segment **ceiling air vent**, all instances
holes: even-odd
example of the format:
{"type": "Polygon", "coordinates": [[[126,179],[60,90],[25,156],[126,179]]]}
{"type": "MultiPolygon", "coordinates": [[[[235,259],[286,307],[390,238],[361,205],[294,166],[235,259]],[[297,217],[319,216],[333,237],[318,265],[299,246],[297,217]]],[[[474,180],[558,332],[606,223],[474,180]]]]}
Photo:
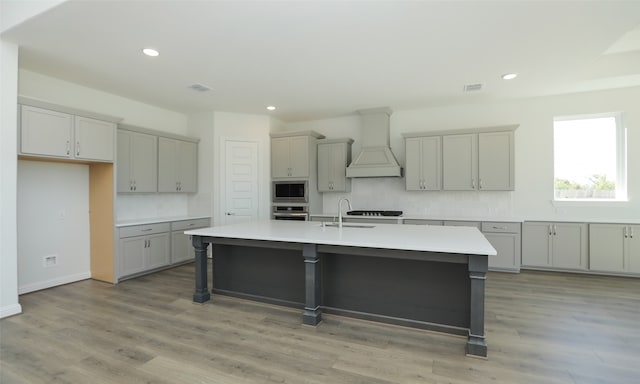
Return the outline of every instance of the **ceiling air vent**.
{"type": "Polygon", "coordinates": [[[473,84],[468,84],[464,85],[464,92],[477,92],[482,90],[483,88],[483,84],[481,83],[475,83],[473,84]]]}
{"type": "Polygon", "coordinates": [[[196,83],[197,84],[190,85],[189,88],[199,92],[206,92],[211,90],[211,88],[207,86],[202,84],[196,83]]]}

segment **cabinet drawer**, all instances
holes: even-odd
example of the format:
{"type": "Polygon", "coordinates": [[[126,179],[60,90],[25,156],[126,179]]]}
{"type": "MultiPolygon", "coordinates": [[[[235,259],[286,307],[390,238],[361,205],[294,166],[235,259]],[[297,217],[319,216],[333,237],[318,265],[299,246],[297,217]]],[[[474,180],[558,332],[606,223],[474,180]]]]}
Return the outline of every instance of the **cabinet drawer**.
{"type": "Polygon", "coordinates": [[[192,229],[209,227],[209,219],[206,218],[202,219],[198,219],[178,221],[171,223],[171,231],[182,231],[192,229]]]}
{"type": "Polygon", "coordinates": [[[520,223],[504,222],[482,222],[481,232],[496,233],[520,233],[520,223]]]}
{"type": "Polygon", "coordinates": [[[123,238],[153,234],[157,233],[168,232],[170,231],[170,223],[153,223],[155,224],[140,225],[121,227],[119,231],[119,237],[123,238]]]}

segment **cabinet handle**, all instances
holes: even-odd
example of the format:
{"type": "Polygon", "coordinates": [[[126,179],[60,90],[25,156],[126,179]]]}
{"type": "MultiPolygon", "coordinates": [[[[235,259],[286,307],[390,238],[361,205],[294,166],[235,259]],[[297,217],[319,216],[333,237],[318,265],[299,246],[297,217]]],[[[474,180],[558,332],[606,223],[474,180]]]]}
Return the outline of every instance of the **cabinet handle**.
{"type": "Polygon", "coordinates": [[[476,189],[475,183],[475,179],[472,179],[471,182],[472,189],[476,189]]]}
{"type": "Polygon", "coordinates": [[[147,232],[152,230],[152,228],[149,228],[145,229],[141,229],[141,232],[147,232]]]}
{"type": "Polygon", "coordinates": [[[483,188],[482,179],[479,179],[479,189],[482,189],[483,188]]]}
{"type": "Polygon", "coordinates": [[[70,155],[70,141],[66,141],[66,154],[69,155],[70,155]]]}
{"type": "Polygon", "coordinates": [[[628,228],[630,227],[625,226],[624,229],[624,238],[628,238],[628,228]]]}
{"type": "Polygon", "coordinates": [[[500,230],[507,230],[508,228],[506,227],[492,226],[493,229],[500,230]]]}
{"type": "Polygon", "coordinates": [[[630,233],[630,238],[633,238],[633,227],[629,227],[630,233]]]}
{"type": "Polygon", "coordinates": [[[80,156],[80,144],[78,141],[76,144],[76,156],[80,156]]]}
{"type": "Polygon", "coordinates": [[[553,228],[553,234],[554,236],[557,235],[557,227],[554,223],[553,228]]]}
{"type": "Polygon", "coordinates": [[[553,231],[551,223],[548,227],[549,235],[550,237],[553,233],[553,231]]]}
{"type": "Polygon", "coordinates": [[[133,190],[136,191],[137,189],[137,185],[135,179],[133,182],[133,190]]]}

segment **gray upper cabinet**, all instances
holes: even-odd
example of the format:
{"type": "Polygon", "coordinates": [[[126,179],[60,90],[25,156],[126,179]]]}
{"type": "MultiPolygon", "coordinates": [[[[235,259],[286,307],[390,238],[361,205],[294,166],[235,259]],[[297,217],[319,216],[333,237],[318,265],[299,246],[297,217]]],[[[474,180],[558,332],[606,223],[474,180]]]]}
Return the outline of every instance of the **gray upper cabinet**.
{"type": "Polygon", "coordinates": [[[494,190],[515,190],[515,173],[514,166],[515,162],[514,149],[514,132],[510,131],[499,132],[483,133],[478,134],[478,186],[481,190],[485,190],[489,191],[494,190]]]}
{"type": "Polygon", "coordinates": [[[305,178],[309,177],[309,157],[308,148],[309,142],[307,136],[296,136],[290,137],[276,138],[272,139],[272,178],[305,178]]]}
{"type": "Polygon", "coordinates": [[[508,191],[515,189],[514,126],[498,128],[492,132],[490,128],[481,129],[479,133],[449,134],[442,136],[442,168],[443,190],[471,191],[475,190],[498,191],[508,191]]]}
{"type": "Polygon", "coordinates": [[[274,179],[305,179],[313,176],[313,183],[317,182],[316,181],[317,140],[325,137],[314,131],[306,131],[304,132],[291,132],[271,133],[271,177],[274,179]]]}
{"type": "Polygon", "coordinates": [[[626,273],[640,273],[640,225],[602,224],[589,224],[589,262],[590,270],[603,272],[626,273]]]}
{"type": "Polygon", "coordinates": [[[522,265],[528,267],[579,270],[585,270],[587,266],[588,240],[587,225],[582,223],[525,222],[523,226],[522,265]]]}
{"type": "Polygon", "coordinates": [[[117,167],[117,192],[124,192],[143,193],[157,192],[157,161],[158,137],[152,135],[125,130],[118,130],[117,167]]]}
{"type": "Polygon", "coordinates": [[[351,160],[351,149],[352,139],[348,138],[346,139],[324,140],[318,141],[318,192],[349,192],[351,189],[351,180],[346,177],[346,168],[349,164],[351,160]]]}
{"type": "Polygon", "coordinates": [[[116,127],[115,123],[56,111],[22,104],[20,118],[20,153],[26,155],[91,161],[114,162],[114,139],[116,127]]]}
{"type": "Polygon", "coordinates": [[[465,134],[463,135],[448,135],[443,137],[442,147],[443,153],[443,189],[465,191],[477,190],[478,179],[477,160],[477,134],[465,134]]]}
{"type": "Polygon", "coordinates": [[[192,142],[161,137],[158,140],[158,192],[197,192],[197,144],[192,142]]]}
{"type": "Polygon", "coordinates": [[[405,174],[406,190],[411,191],[418,191],[439,190],[442,188],[441,175],[442,166],[441,162],[442,154],[442,137],[438,136],[431,136],[429,137],[415,137],[405,138],[405,174]]]}
{"type": "Polygon", "coordinates": [[[74,156],[78,159],[97,160],[111,162],[114,160],[114,147],[116,125],[113,123],[79,116],[75,116],[74,122],[75,134],[75,138],[74,142],[75,146],[74,156]]]}

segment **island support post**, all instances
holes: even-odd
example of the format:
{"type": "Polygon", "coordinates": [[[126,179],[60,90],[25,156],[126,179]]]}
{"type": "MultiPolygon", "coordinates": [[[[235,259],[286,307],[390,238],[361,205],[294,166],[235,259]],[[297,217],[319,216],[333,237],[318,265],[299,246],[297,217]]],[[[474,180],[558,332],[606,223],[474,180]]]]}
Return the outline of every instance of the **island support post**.
{"type": "Polygon", "coordinates": [[[470,356],[485,358],[487,357],[487,347],[484,326],[484,312],[485,290],[486,273],[488,269],[488,257],[480,255],[469,255],[469,262],[468,266],[470,281],[470,321],[469,334],[466,349],[466,354],[470,356]]]}
{"type": "Polygon", "coordinates": [[[319,257],[316,244],[303,244],[303,255],[305,266],[305,303],[303,317],[303,324],[315,326],[319,324],[322,320],[321,315],[320,303],[321,297],[321,279],[319,263],[319,257]]]}
{"type": "Polygon", "coordinates": [[[204,303],[210,299],[210,293],[208,289],[207,255],[207,250],[209,243],[203,241],[203,237],[194,235],[192,238],[192,244],[195,250],[195,291],[193,297],[193,301],[199,303],[204,303]]]}

